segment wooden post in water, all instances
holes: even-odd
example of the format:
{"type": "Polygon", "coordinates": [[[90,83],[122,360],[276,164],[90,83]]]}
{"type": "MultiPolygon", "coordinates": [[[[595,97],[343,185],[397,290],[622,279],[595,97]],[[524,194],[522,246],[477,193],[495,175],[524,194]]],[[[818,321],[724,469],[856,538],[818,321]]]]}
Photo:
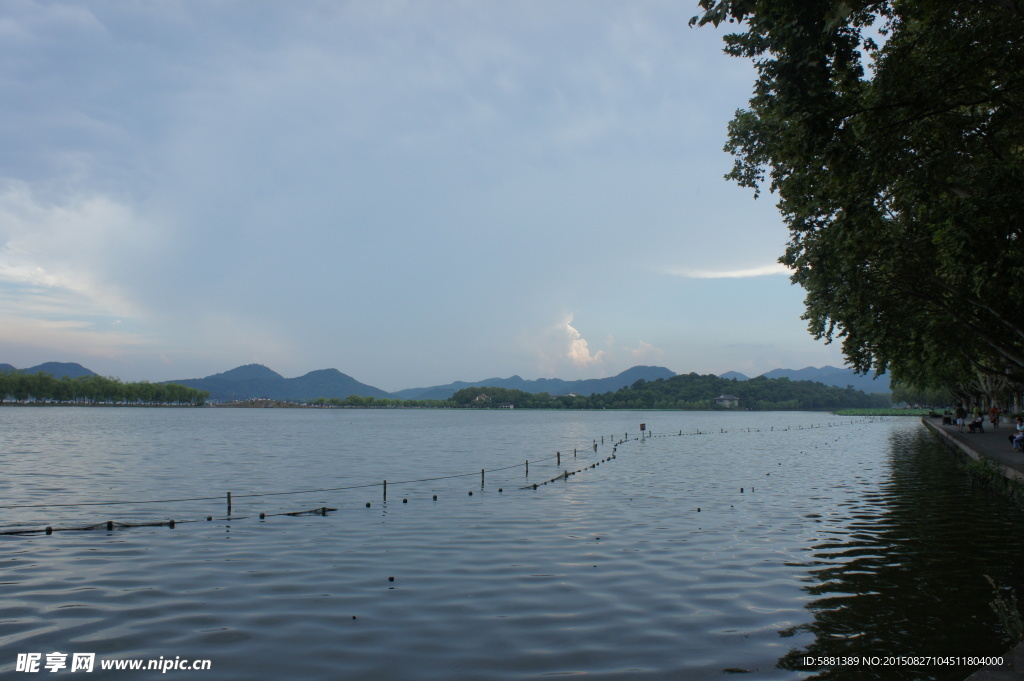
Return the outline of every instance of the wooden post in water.
{"type": "Polygon", "coordinates": [[[483,489],[485,478],[485,469],[481,469],[481,486],[483,489]]]}
{"type": "Polygon", "coordinates": [[[386,501],[387,493],[387,483],[386,478],[383,482],[383,500],[386,501]]]}
{"type": "Polygon", "coordinates": [[[526,473],[526,477],[528,477],[529,473],[529,462],[530,461],[526,460],[525,469],[526,473]]]}
{"type": "Polygon", "coordinates": [[[231,492],[227,492],[227,515],[230,516],[232,512],[232,503],[231,492]]]}

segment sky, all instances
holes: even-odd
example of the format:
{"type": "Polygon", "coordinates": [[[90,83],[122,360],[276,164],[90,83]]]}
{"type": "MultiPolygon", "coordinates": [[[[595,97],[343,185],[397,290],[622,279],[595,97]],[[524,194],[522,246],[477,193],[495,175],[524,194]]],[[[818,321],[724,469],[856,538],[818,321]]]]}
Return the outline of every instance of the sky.
{"type": "Polygon", "coordinates": [[[359,0],[59,1],[5,0],[0,9],[0,361],[23,368],[47,361],[78,362],[103,375],[154,381],[200,377],[255,362],[289,377],[332,367],[385,391],[510,375],[572,379],[611,376],[637,364],[665,366],[678,373],[760,372],[844,363],[839,348],[813,340],[803,319],[803,294],[777,262],[788,236],[770,194],[760,198],[724,179],[733,161],[723,149],[729,119],[751,97],[753,66],[722,53],[724,29],[687,27],[697,1],[618,0],[359,0]]]}

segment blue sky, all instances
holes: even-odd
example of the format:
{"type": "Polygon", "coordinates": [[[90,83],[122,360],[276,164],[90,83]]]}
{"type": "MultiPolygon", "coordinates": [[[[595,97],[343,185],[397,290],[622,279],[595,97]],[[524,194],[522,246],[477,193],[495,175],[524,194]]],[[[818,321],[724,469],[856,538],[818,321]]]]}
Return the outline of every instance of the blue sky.
{"type": "Polygon", "coordinates": [[[723,31],[687,27],[697,2],[596,0],[288,2],[40,2],[5,0],[0,15],[0,361],[23,367],[50,360],[75,362],[126,380],[199,377],[256,361],[290,377],[330,366],[386,390],[500,376],[587,378],[612,375],[636,364],[658,364],[679,372],[758,374],[771,369],[843,364],[839,349],[811,339],[801,318],[803,295],[776,263],[788,238],[770,196],[759,199],[722,178],[733,162],[723,150],[728,119],[748,100],[755,74],[749,64],[721,53],[723,31]]]}

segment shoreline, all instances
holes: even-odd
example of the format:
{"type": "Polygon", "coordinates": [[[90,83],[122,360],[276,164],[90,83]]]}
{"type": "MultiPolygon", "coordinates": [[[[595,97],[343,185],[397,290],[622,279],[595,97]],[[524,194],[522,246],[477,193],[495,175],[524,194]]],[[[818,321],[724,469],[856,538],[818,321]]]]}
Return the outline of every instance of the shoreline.
{"type": "MultiPolygon", "coordinates": [[[[982,433],[958,432],[956,425],[943,425],[940,419],[922,417],[922,424],[946,447],[972,461],[968,466],[983,465],[986,471],[998,472],[1012,491],[1024,484],[1024,455],[1013,452],[1006,439],[1007,435],[1012,432],[1012,427],[994,428],[987,424],[987,430],[982,433]]],[[[982,667],[970,675],[965,681],[1024,681],[1024,642],[1020,642],[1003,655],[1004,663],[998,666],[982,667]]]]}
{"type": "Polygon", "coordinates": [[[120,407],[143,408],[201,408],[209,405],[183,404],[131,404],[109,403],[56,403],[38,402],[24,403],[3,401],[5,402],[0,403],[0,408],[9,407],[25,408],[64,407],[82,407],[101,408],[120,407]]]}
{"type": "Polygon", "coordinates": [[[368,405],[324,405],[297,403],[280,400],[256,400],[248,402],[188,404],[175,404],[167,403],[155,404],[99,402],[95,403],[69,402],[19,402],[6,400],[0,403],[0,408],[9,407],[114,407],[137,408],[274,408],[330,410],[420,410],[498,412],[525,411],[574,412],[621,412],[632,411],[668,413],[672,412],[743,413],[787,413],[791,412],[824,413],[842,416],[920,417],[918,413],[896,413],[892,410],[859,410],[865,413],[844,413],[848,410],[830,408],[812,409],[787,409],[713,408],[699,409],[640,407],[621,408],[617,407],[587,408],[522,407],[513,409],[496,407],[444,406],[368,405]]]}
{"type": "Polygon", "coordinates": [[[1013,452],[1007,440],[1007,436],[1014,431],[1011,425],[1006,425],[1002,428],[993,428],[987,423],[985,432],[980,433],[958,432],[956,425],[942,425],[940,418],[922,417],[922,424],[950,449],[957,450],[971,460],[982,463],[986,460],[990,460],[1006,480],[1020,484],[1024,482],[1024,454],[1013,452]]]}

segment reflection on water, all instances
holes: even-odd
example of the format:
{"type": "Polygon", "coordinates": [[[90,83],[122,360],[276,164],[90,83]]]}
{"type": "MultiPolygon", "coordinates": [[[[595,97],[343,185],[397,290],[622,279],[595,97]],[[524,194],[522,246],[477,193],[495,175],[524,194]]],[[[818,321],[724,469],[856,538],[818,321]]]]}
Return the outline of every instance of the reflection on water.
{"type": "MultiPolygon", "coordinates": [[[[873,421],[805,413],[323,411],[66,409],[0,409],[0,491],[8,502],[198,497],[235,491],[237,518],[225,522],[221,501],[168,506],[118,506],[113,520],[198,519],[169,527],[0,538],[0,674],[12,671],[16,652],[93,652],[108,658],[188,657],[215,661],[209,679],[277,678],[471,681],[579,676],[591,681],[759,679],[963,679],[969,668],[804,665],[804,657],[981,656],[1004,652],[984,574],[1009,587],[1023,585],[1024,515],[997,495],[973,488],[945,451],[914,420],[873,421]],[[282,497],[244,498],[243,493],[309,489],[428,478],[466,472],[472,476],[394,486],[384,502],[380,487],[282,497]],[[610,462],[612,441],[641,423],[654,428],[658,437],[621,446],[610,462]],[[321,506],[339,509],[327,517],[267,515],[321,506]],[[532,467],[498,470],[530,459],[532,467]]],[[[4,510],[0,526],[79,525],[107,520],[109,509],[63,507],[4,510]]]]}
{"type": "MultiPolygon", "coordinates": [[[[991,575],[999,585],[1018,585],[1024,582],[1024,565],[1017,559],[1024,548],[1021,512],[999,496],[973,487],[957,468],[952,456],[923,431],[894,432],[889,447],[890,475],[880,486],[847,505],[846,513],[829,528],[829,519],[816,519],[821,525],[819,541],[808,547],[806,593],[815,599],[806,605],[814,620],[780,632],[785,638],[805,631],[815,635],[812,644],[792,651],[778,661],[781,668],[805,671],[804,658],[864,658],[910,656],[1000,656],[1007,650],[988,604],[994,594],[983,575],[991,575]]],[[[813,679],[963,679],[972,669],[966,667],[918,666],[814,665],[813,679]]]]}

